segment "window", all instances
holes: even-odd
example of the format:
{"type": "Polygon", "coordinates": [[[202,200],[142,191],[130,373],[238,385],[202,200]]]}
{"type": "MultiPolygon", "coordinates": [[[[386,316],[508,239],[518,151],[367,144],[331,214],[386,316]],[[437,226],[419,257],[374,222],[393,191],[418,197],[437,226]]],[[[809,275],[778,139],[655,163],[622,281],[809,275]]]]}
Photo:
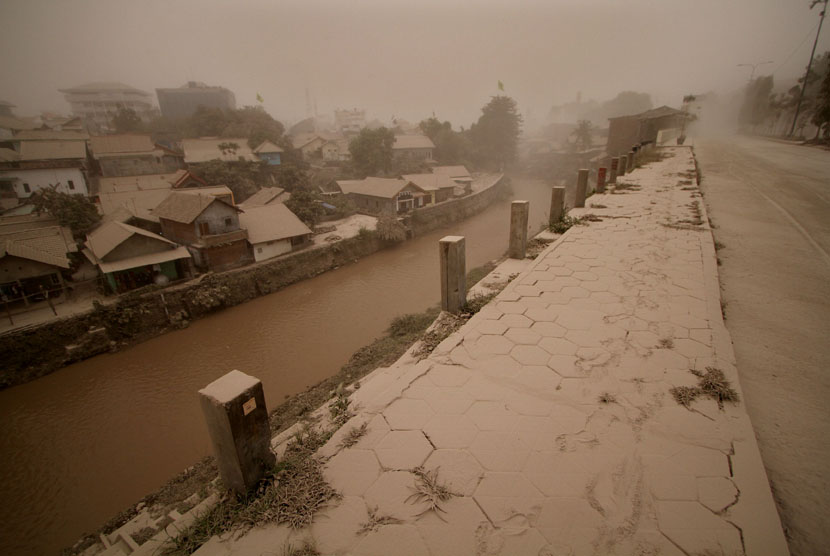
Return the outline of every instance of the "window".
{"type": "Polygon", "coordinates": [[[261,254],[263,251],[262,247],[258,247],[257,249],[257,253],[261,254]]]}
{"type": "Polygon", "coordinates": [[[231,217],[227,217],[224,219],[224,223],[226,228],[230,228],[232,226],[232,222],[233,222],[231,217]]]}
{"type": "Polygon", "coordinates": [[[199,234],[202,236],[206,235],[210,235],[210,227],[208,222],[199,222],[198,225],[199,230],[199,234]]]}
{"type": "Polygon", "coordinates": [[[74,190],[75,188],[73,180],[68,180],[67,183],[70,190],[74,190]]]}
{"type": "Polygon", "coordinates": [[[24,183],[23,186],[25,192],[27,193],[31,192],[31,191],[30,187],[28,183],[24,183]]]}

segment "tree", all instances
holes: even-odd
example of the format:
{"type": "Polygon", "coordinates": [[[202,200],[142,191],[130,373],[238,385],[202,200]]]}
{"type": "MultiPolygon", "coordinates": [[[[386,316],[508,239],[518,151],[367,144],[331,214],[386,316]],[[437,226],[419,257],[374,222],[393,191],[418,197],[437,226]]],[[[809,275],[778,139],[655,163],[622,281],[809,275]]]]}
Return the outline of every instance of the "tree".
{"type": "Polygon", "coordinates": [[[593,124],[588,120],[579,120],[577,127],[571,134],[575,139],[575,146],[578,151],[584,151],[590,149],[592,145],[592,140],[593,124]]]}
{"type": "Polygon", "coordinates": [[[121,106],[113,117],[112,123],[115,129],[118,133],[132,133],[142,131],[142,121],[133,109],[121,106]]]}
{"type": "Polygon", "coordinates": [[[324,209],[319,201],[318,196],[310,191],[301,189],[292,192],[290,199],[285,202],[286,207],[290,210],[309,227],[313,227],[324,214],[324,209]]]}
{"type": "Polygon", "coordinates": [[[482,114],[477,122],[471,126],[470,133],[475,155],[481,165],[502,169],[516,159],[518,139],[521,131],[522,118],[518,111],[516,101],[507,96],[494,96],[489,103],[482,108],[482,114]]]}
{"type": "Polygon", "coordinates": [[[816,139],[821,136],[822,128],[824,128],[824,138],[830,137],[830,71],[827,71],[822,82],[817,98],[817,104],[813,116],[812,121],[817,127],[816,139]]]}
{"type": "Polygon", "coordinates": [[[240,109],[226,113],[226,125],[219,135],[225,137],[245,137],[248,141],[248,146],[253,149],[267,140],[279,145],[283,139],[284,129],[283,124],[275,119],[260,106],[246,106],[240,109]]]}
{"type": "Polygon", "coordinates": [[[101,218],[94,203],[88,198],[82,195],[65,193],[57,191],[55,186],[41,190],[33,194],[30,199],[38,214],[45,212],[56,218],[60,224],[71,229],[76,240],[83,240],[86,234],[96,227],[101,218]]]}
{"type": "Polygon", "coordinates": [[[246,199],[260,188],[260,184],[266,181],[263,175],[263,163],[252,161],[223,161],[219,159],[201,163],[194,167],[194,173],[200,177],[210,185],[225,185],[233,191],[234,198],[237,202],[246,199]]]}
{"type": "Polygon", "coordinates": [[[435,145],[434,156],[439,163],[445,165],[462,164],[468,161],[470,153],[469,140],[461,133],[454,131],[449,121],[440,122],[437,118],[433,117],[420,122],[419,126],[423,133],[430,138],[435,145]]]}
{"type": "Polygon", "coordinates": [[[235,155],[237,151],[240,147],[238,143],[232,142],[223,142],[218,144],[218,148],[223,155],[230,154],[235,155]]]}
{"type": "Polygon", "coordinates": [[[774,85],[773,80],[773,75],[759,77],[748,84],[745,90],[744,99],[739,112],[738,121],[739,125],[754,127],[762,123],[771,112],[771,93],[774,85]]]}
{"type": "Polygon", "coordinates": [[[395,140],[394,132],[384,127],[374,129],[365,128],[349,143],[349,149],[356,173],[362,177],[388,171],[391,165],[393,157],[393,147],[395,140]]]}
{"type": "Polygon", "coordinates": [[[406,240],[406,229],[404,225],[399,222],[397,218],[389,214],[383,214],[378,219],[376,225],[376,232],[381,240],[389,242],[400,242],[406,240]]]}

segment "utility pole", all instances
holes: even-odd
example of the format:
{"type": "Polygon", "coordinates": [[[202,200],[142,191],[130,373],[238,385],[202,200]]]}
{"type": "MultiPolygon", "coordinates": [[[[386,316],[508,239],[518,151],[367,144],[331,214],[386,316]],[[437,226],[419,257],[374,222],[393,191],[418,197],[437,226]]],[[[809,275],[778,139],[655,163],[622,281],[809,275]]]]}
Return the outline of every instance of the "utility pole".
{"type": "Polygon", "coordinates": [[[795,130],[800,109],[805,92],[810,71],[823,22],[827,8],[828,0],[813,0],[810,7],[810,10],[818,4],[824,3],[820,13],[820,20],[810,58],[807,68],[797,104],[789,136],[793,135],[795,130]]]}

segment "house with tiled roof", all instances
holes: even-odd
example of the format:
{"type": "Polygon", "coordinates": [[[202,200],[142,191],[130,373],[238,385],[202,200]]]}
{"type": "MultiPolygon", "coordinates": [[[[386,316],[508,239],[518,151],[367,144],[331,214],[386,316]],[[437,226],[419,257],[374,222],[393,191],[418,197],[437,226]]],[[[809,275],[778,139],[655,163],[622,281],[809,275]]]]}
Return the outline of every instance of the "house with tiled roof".
{"type": "Polygon", "coordinates": [[[420,135],[396,135],[394,144],[392,145],[393,155],[398,158],[409,158],[414,160],[433,161],[433,153],[435,146],[428,136],[420,135]]]}
{"type": "Polygon", "coordinates": [[[87,236],[83,253],[99,270],[111,292],[119,293],[152,284],[162,285],[191,275],[190,264],[191,254],[186,248],[157,234],[122,222],[111,220],[101,225],[87,236]]]}
{"type": "Polygon", "coordinates": [[[148,134],[119,134],[117,135],[103,135],[90,137],[90,146],[92,157],[96,164],[96,169],[100,175],[105,177],[171,173],[185,168],[184,154],[154,142],[148,134]]]}
{"type": "Polygon", "coordinates": [[[197,164],[217,160],[228,162],[243,161],[259,161],[259,157],[249,148],[246,138],[229,138],[203,137],[192,139],[182,139],[182,147],[184,154],[184,160],[186,164],[197,164]]]}
{"type": "Polygon", "coordinates": [[[368,177],[362,180],[337,180],[335,183],[340,192],[345,195],[354,202],[360,212],[374,215],[383,213],[397,215],[432,203],[432,195],[421,187],[409,180],[372,177],[368,177]]]}
{"type": "Polygon", "coordinates": [[[266,140],[254,149],[253,150],[254,154],[261,160],[265,162],[269,165],[281,165],[281,157],[284,150],[280,147],[270,141],[266,140]]]}
{"type": "Polygon", "coordinates": [[[279,187],[263,187],[239,205],[244,210],[250,207],[285,203],[290,197],[290,193],[279,187]]]}
{"type": "Polygon", "coordinates": [[[69,254],[77,251],[77,247],[69,229],[60,225],[54,218],[44,215],[29,215],[25,216],[0,218],[0,295],[8,302],[28,305],[33,297],[45,295],[45,291],[56,297],[66,290],[62,273],[70,268],[69,254]]]}
{"type": "Polygon", "coordinates": [[[201,270],[223,270],[246,264],[251,260],[247,242],[247,232],[240,227],[239,214],[241,210],[229,202],[211,195],[172,191],[152,212],[159,220],[163,237],[186,246],[193,257],[194,264],[201,270]]]}
{"type": "Polygon", "coordinates": [[[240,215],[240,224],[247,232],[254,260],[259,261],[266,260],[284,254],[308,244],[313,232],[290,210],[283,204],[276,204],[246,207],[240,215]]]}

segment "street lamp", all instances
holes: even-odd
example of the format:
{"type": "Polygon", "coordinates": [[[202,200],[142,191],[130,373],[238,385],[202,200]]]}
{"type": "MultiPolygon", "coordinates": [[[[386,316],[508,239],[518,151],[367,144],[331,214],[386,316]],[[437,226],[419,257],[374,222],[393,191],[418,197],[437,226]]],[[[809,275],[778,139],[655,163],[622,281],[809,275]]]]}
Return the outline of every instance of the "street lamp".
{"type": "Polygon", "coordinates": [[[763,61],[765,62],[760,62],[753,64],[747,63],[737,64],[737,67],[743,67],[741,66],[751,67],[752,69],[749,80],[750,84],[753,81],[755,72],[757,67],[762,65],[774,63],[773,61],[763,61]]]}

